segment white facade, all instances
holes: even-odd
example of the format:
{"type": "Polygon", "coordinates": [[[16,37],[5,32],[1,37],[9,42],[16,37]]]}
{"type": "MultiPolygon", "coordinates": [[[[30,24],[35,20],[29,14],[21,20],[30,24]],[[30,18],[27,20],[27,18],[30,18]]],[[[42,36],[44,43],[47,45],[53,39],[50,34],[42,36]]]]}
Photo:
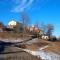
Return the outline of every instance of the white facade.
{"type": "Polygon", "coordinates": [[[12,28],[17,25],[17,22],[13,20],[8,23],[8,28],[12,28]]]}
{"type": "Polygon", "coordinates": [[[43,34],[42,39],[49,39],[49,37],[48,36],[44,36],[43,34]]]}

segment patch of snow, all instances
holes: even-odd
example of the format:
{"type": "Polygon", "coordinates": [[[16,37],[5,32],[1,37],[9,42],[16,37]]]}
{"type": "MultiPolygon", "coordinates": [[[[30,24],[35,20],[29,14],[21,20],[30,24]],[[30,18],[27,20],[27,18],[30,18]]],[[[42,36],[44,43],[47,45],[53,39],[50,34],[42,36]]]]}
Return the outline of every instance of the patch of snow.
{"type": "Polygon", "coordinates": [[[25,42],[28,44],[31,44],[37,42],[38,42],[38,38],[34,38],[36,39],[33,39],[29,41],[25,42]]]}
{"type": "Polygon", "coordinates": [[[22,42],[24,40],[20,39],[4,39],[0,38],[0,41],[11,42],[22,42]]]}
{"type": "Polygon", "coordinates": [[[41,58],[41,59],[48,60],[60,60],[60,56],[56,54],[49,52],[43,51],[45,50],[42,50],[46,48],[50,46],[47,46],[43,47],[38,49],[40,50],[34,51],[26,49],[22,49],[25,51],[33,55],[41,58]]]}
{"type": "Polygon", "coordinates": [[[49,45],[39,48],[39,50],[42,50],[50,46],[49,45]]]}

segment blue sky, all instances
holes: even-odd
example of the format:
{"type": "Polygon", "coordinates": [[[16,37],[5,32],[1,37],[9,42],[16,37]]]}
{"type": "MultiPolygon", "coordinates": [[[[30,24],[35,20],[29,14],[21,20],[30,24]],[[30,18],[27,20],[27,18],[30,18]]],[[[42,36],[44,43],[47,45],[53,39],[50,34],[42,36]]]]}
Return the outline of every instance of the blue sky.
{"type": "Polygon", "coordinates": [[[44,22],[46,24],[50,23],[54,25],[55,29],[54,30],[54,35],[59,36],[60,36],[60,27],[59,29],[60,25],[60,0],[0,0],[0,21],[4,23],[6,26],[7,24],[11,19],[15,19],[17,21],[21,20],[20,19],[20,12],[26,12],[29,16],[31,20],[31,24],[35,24],[37,21],[42,22],[44,22]]]}

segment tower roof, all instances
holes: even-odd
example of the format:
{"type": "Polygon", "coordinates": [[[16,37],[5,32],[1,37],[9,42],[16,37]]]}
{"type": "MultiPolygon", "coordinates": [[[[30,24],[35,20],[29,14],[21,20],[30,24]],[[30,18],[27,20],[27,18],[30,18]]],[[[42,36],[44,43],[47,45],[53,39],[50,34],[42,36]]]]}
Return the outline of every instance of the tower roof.
{"type": "Polygon", "coordinates": [[[12,20],[8,23],[9,27],[11,25],[15,26],[17,23],[16,21],[12,20]]]}

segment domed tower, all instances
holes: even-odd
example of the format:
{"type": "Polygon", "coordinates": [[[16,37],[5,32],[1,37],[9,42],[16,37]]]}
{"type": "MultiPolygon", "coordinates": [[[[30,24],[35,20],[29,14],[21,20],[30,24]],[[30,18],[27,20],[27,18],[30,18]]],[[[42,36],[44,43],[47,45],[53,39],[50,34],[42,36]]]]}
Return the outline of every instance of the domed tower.
{"type": "Polygon", "coordinates": [[[8,26],[8,28],[14,28],[17,24],[18,23],[14,20],[10,20],[12,21],[9,21],[8,26]]]}

